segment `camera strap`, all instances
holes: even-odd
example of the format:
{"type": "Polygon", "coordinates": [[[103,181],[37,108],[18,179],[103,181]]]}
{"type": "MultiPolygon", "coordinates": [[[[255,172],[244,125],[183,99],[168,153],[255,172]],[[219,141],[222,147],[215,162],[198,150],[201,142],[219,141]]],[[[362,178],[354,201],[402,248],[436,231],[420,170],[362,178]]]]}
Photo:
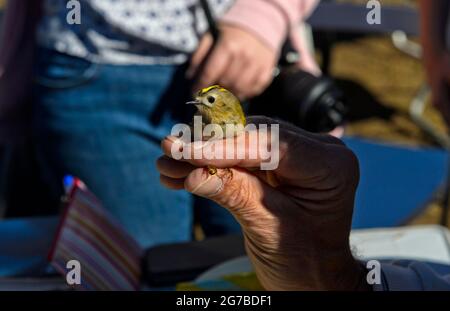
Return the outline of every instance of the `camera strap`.
{"type": "Polygon", "coordinates": [[[212,45],[204,58],[202,62],[197,69],[197,70],[194,75],[194,80],[189,82],[193,83],[196,81],[195,80],[202,71],[213,50],[214,50],[215,45],[217,42],[220,35],[220,32],[211,10],[208,0],[199,0],[202,9],[203,9],[208,25],[209,29],[207,30],[211,33],[213,40],[213,41],[212,45]]]}
{"type": "Polygon", "coordinates": [[[209,31],[211,34],[213,38],[214,42],[216,42],[217,41],[220,34],[220,32],[217,26],[217,24],[212,13],[212,11],[208,2],[208,0],[199,0],[201,6],[203,10],[209,27],[209,31]]]}

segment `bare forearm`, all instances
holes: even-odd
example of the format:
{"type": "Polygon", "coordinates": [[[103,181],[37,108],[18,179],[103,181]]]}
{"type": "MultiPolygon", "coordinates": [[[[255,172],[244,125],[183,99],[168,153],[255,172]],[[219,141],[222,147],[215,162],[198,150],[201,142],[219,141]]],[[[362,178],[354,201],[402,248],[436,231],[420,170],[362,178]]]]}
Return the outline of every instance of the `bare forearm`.
{"type": "Polygon", "coordinates": [[[430,56],[444,50],[445,50],[445,39],[447,20],[450,4],[448,0],[435,0],[431,1],[427,0],[420,0],[420,14],[421,18],[420,29],[421,39],[424,49],[425,57],[430,56]]]}

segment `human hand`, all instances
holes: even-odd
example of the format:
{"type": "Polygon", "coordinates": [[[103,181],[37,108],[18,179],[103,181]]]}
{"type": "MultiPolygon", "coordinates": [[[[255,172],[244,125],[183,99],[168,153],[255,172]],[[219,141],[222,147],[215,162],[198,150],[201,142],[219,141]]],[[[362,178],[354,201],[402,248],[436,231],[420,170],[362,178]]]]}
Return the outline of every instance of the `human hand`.
{"type": "MultiPolygon", "coordinates": [[[[244,159],[225,159],[221,160],[193,159],[193,144],[182,144],[181,140],[174,137],[168,137],[161,142],[165,155],[157,160],[157,167],[161,174],[161,182],[166,186],[173,189],[184,189],[197,195],[213,200],[230,211],[241,225],[244,233],[246,249],[261,283],[267,290],[346,290],[365,289],[365,270],[356,262],[351,253],[349,245],[349,236],[355,192],[359,177],[358,163],[352,152],[339,140],[330,136],[309,133],[283,122],[280,126],[279,145],[279,166],[273,171],[260,171],[261,158],[250,159],[248,145],[242,146],[246,150],[244,159]],[[177,161],[172,158],[171,149],[178,150],[181,146],[189,156],[177,161]],[[215,175],[208,174],[207,165],[215,166],[219,169],[215,175]]],[[[261,124],[275,124],[274,120],[262,117],[248,118],[248,123],[261,124]]],[[[225,140],[214,146],[214,154],[221,155],[227,143],[225,140]]]]}
{"type": "MultiPolygon", "coordinates": [[[[193,88],[195,90],[215,84],[219,84],[228,89],[242,99],[253,97],[262,93],[272,80],[273,76],[273,70],[276,64],[278,56],[276,51],[267,46],[258,38],[254,35],[238,27],[223,24],[219,26],[220,31],[220,35],[219,39],[201,71],[193,88]]],[[[198,48],[192,57],[190,66],[187,72],[188,78],[192,78],[202,64],[208,54],[213,42],[211,34],[206,33],[201,40],[198,48]]]]}

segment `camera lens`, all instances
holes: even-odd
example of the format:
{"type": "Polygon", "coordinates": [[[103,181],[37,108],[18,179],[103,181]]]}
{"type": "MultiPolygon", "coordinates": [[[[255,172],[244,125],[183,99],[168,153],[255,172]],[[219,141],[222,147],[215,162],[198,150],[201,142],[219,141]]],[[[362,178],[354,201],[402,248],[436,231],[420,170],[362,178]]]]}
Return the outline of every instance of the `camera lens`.
{"type": "Polygon", "coordinates": [[[295,124],[300,127],[313,132],[325,132],[330,131],[344,122],[344,117],[346,113],[346,108],[344,104],[342,92],[336,87],[331,79],[321,77],[317,77],[309,73],[299,70],[295,66],[282,69],[269,88],[258,98],[250,106],[250,113],[256,113],[279,117],[295,124]]]}

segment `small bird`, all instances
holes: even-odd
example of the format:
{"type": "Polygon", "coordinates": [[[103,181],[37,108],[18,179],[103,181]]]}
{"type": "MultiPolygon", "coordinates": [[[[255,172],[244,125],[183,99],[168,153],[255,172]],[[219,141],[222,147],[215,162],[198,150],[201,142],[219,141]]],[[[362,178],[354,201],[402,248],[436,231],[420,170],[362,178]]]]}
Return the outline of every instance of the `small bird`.
{"type": "Polygon", "coordinates": [[[226,137],[232,137],[239,133],[226,133],[226,125],[229,124],[236,126],[241,125],[245,128],[246,122],[246,118],[239,100],[233,93],[218,85],[213,85],[199,91],[194,101],[187,102],[187,104],[194,104],[198,110],[196,115],[201,115],[204,124],[217,124],[221,127],[226,137]]]}
{"type": "MultiPolygon", "coordinates": [[[[246,118],[239,100],[235,95],[226,89],[218,85],[214,85],[209,87],[201,89],[197,94],[194,101],[187,102],[187,104],[194,104],[198,110],[196,114],[202,116],[203,125],[212,124],[218,124],[222,129],[224,137],[233,137],[238,135],[244,128],[246,124],[246,118]],[[227,129],[227,123],[234,126],[227,129]]],[[[215,167],[209,166],[207,171],[212,175],[216,174],[217,170],[215,167]]]]}

